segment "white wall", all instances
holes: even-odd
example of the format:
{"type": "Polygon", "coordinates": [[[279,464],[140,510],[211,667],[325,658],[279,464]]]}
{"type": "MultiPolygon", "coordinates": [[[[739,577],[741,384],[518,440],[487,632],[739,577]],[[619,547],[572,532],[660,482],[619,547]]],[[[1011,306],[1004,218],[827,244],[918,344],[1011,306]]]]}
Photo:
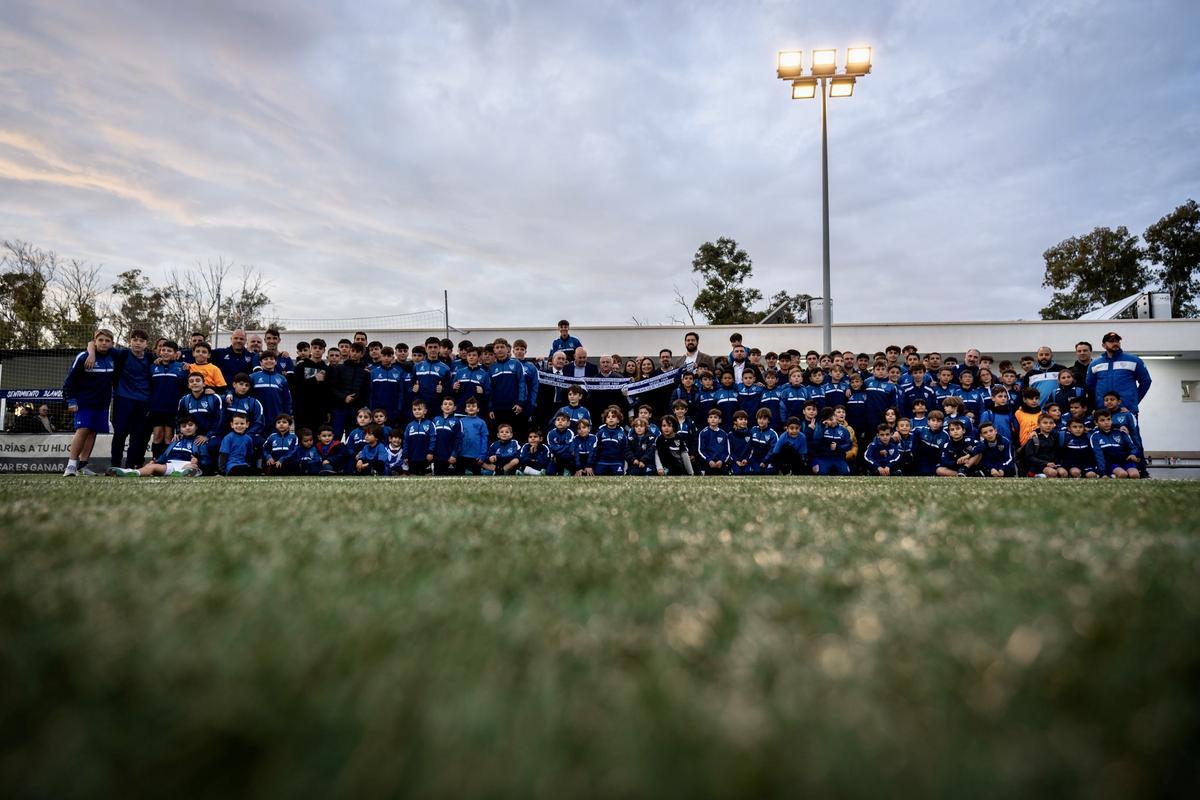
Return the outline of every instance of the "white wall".
{"type": "Polygon", "coordinates": [[[1182,400],[1181,382],[1187,380],[1200,380],[1200,359],[1166,361],[1160,360],[1147,361],[1146,365],[1151,374],[1152,384],[1148,394],[1140,407],[1139,417],[1146,449],[1150,451],[1200,451],[1200,401],[1186,402],[1182,400]]]}

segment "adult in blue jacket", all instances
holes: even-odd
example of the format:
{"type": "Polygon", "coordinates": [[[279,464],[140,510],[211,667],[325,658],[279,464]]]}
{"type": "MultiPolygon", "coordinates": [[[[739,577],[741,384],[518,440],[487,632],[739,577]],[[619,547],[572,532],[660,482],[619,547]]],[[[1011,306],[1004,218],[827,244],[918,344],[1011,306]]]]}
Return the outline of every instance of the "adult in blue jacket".
{"type": "Polygon", "coordinates": [[[1104,355],[1092,360],[1087,372],[1087,384],[1090,395],[1097,400],[1097,405],[1105,392],[1114,391],[1120,395],[1122,406],[1133,414],[1138,415],[1140,402],[1148,392],[1151,384],[1151,377],[1141,358],[1122,349],[1120,335],[1110,330],[1103,338],[1104,355]]]}

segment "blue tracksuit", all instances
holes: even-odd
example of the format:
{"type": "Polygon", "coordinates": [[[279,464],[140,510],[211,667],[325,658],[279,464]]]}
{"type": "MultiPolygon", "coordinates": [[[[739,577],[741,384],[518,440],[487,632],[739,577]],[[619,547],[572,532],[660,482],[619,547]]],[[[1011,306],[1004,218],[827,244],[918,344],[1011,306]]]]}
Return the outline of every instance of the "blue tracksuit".
{"type": "Polygon", "coordinates": [[[948,435],[944,429],[940,430],[935,433],[930,428],[924,427],[919,435],[914,445],[914,460],[916,465],[917,473],[924,476],[931,476],[935,474],[936,468],[940,462],[942,446],[948,441],[948,435]]]}
{"type": "Polygon", "coordinates": [[[1079,398],[1083,400],[1086,407],[1091,407],[1091,402],[1085,389],[1081,387],[1073,385],[1068,387],[1064,387],[1060,385],[1053,395],[1052,400],[1054,403],[1058,404],[1064,415],[1068,415],[1070,403],[1073,399],[1079,398]]]}
{"type": "Polygon", "coordinates": [[[751,463],[752,471],[756,474],[773,474],[774,470],[771,461],[779,436],[773,428],[769,427],[765,429],[756,426],[751,433],[751,463]]]}
{"type": "Polygon", "coordinates": [[[505,465],[514,458],[518,458],[521,448],[513,439],[506,442],[498,441],[493,441],[488,450],[488,459],[493,465],[497,473],[500,473],[505,465]]]}
{"type": "Polygon", "coordinates": [[[352,468],[352,472],[356,474],[387,474],[389,453],[386,445],[381,442],[377,442],[373,445],[365,443],[356,456],[355,460],[365,462],[370,465],[363,473],[357,472],[357,463],[352,468]]]}
{"type": "Polygon", "coordinates": [[[297,436],[293,433],[282,434],[275,432],[266,439],[262,450],[264,464],[268,458],[282,465],[291,465],[297,463],[299,455],[299,444],[297,436]]]}
{"type": "Polygon", "coordinates": [[[1077,468],[1085,472],[1097,470],[1096,458],[1093,450],[1090,435],[1086,433],[1078,437],[1067,433],[1061,439],[1062,465],[1067,468],[1077,468]]]}
{"type": "Polygon", "coordinates": [[[1109,356],[1106,352],[1091,362],[1087,374],[1087,389],[1098,405],[1102,403],[1103,395],[1111,390],[1120,394],[1121,405],[1134,415],[1138,413],[1140,401],[1144,398],[1151,385],[1151,377],[1141,357],[1120,350],[1113,356],[1109,356]]]}
{"type": "Polygon", "coordinates": [[[822,424],[821,433],[816,450],[812,455],[812,460],[820,475],[836,474],[845,475],[849,474],[849,469],[844,455],[852,448],[852,440],[849,432],[844,426],[838,425],[831,426],[822,424]]]}
{"type": "Polygon", "coordinates": [[[432,452],[436,432],[432,422],[428,419],[412,420],[406,427],[403,445],[404,457],[410,472],[424,472],[428,467],[427,456],[432,452]]]}
{"type": "Polygon", "coordinates": [[[321,456],[314,444],[307,447],[299,447],[297,453],[297,460],[301,474],[311,475],[315,475],[319,472],[321,463],[321,456]]]}
{"type": "Polygon", "coordinates": [[[756,384],[748,386],[741,384],[738,388],[738,401],[737,408],[746,413],[752,422],[760,406],[764,392],[764,388],[756,384]]]}
{"type": "Polygon", "coordinates": [[[387,475],[399,475],[403,473],[404,469],[404,454],[403,445],[394,449],[389,445],[386,452],[387,470],[387,475]]]}
{"type": "Polygon", "coordinates": [[[1106,434],[1098,429],[1092,432],[1090,439],[1098,470],[1101,475],[1111,475],[1114,468],[1137,469],[1137,463],[1127,459],[1131,455],[1140,456],[1135,443],[1130,436],[1114,427],[1106,434]]]}
{"type": "Polygon", "coordinates": [[[488,410],[491,387],[491,379],[488,370],[478,365],[472,368],[464,364],[454,370],[452,378],[452,384],[459,384],[456,391],[457,405],[460,411],[464,409],[467,398],[474,397],[478,402],[481,415],[488,410]]]}
{"type": "Polygon", "coordinates": [[[460,455],[462,435],[462,429],[457,419],[438,416],[433,421],[434,434],[432,450],[435,462],[447,463],[450,457],[456,458],[460,455]]]}
{"type": "Polygon", "coordinates": [[[548,357],[553,357],[554,354],[560,350],[565,351],[569,362],[572,358],[575,350],[581,346],[581,342],[575,336],[569,336],[565,338],[559,336],[554,339],[551,345],[548,357]]]}
{"type": "Polygon", "coordinates": [[[760,408],[771,412],[770,428],[777,433],[781,432],[786,426],[786,418],[784,414],[784,399],[781,387],[777,386],[772,389],[765,389],[760,399],[760,408]]]}
{"type": "Polygon", "coordinates": [[[715,407],[722,412],[722,417],[720,425],[723,430],[728,431],[732,428],[732,417],[738,406],[738,394],[732,389],[726,389],[722,387],[714,391],[714,399],[715,407]]]}
{"type": "Polygon", "coordinates": [[[594,469],[597,475],[603,474],[618,475],[624,474],[625,457],[628,435],[624,428],[618,426],[614,428],[605,424],[596,429],[597,444],[596,444],[594,469]]]}
{"type": "Polygon", "coordinates": [[[899,448],[889,439],[881,441],[877,435],[865,449],[863,459],[870,468],[872,474],[877,474],[879,469],[885,467],[892,469],[898,464],[900,456],[899,448]]]}
{"type": "Polygon", "coordinates": [[[702,468],[705,473],[723,472],[730,459],[730,451],[729,434],[723,429],[719,428],[715,430],[710,427],[707,427],[699,433],[698,446],[698,453],[703,462],[702,468]],[[721,462],[722,467],[712,467],[709,462],[721,462]]]}
{"type": "Polygon", "coordinates": [[[550,451],[545,444],[539,444],[535,449],[527,443],[520,448],[518,455],[519,461],[518,469],[531,468],[535,470],[553,474],[553,468],[550,451]]]}
{"type": "Polygon", "coordinates": [[[958,471],[962,474],[974,474],[980,469],[978,465],[968,468],[958,463],[958,459],[967,456],[973,456],[980,453],[980,443],[968,436],[965,435],[957,441],[948,437],[941,447],[941,455],[938,466],[958,471]]]}
{"type": "Polygon", "coordinates": [[[959,396],[963,402],[963,413],[972,415],[975,420],[979,420],[984,408],[984,393],[973,387],[970,389],[960,389],[959,396]]]}
{"type": "Polygon", "coordinates": [[[996,441],[991,443],[981,440],[979,444],[982,457],[978,468],[984,471],[985,476],[990,476],[990,470],[1000,470],[1004,477],[1015,477],[1016,473],[1015,450],[1011,440],[997,436],[996,441]]]}
{"type": "Polygon", "coordinates": [[[149,412],[160,414],[175,413],[181,397],[187,393],[186,381],[188,373],[186,363],[177,360],[164,365],[156,363],[151,366],[149,412]]]}
{"type": "Polygon", "coordinates": [[[441,400],[444,395],[446,380],[449,374],[449,367],[441,361],[434,361],[424,360],[414,365],[414,391],[425,403],[427,408],[432,412],[440,409],[441,400]],[[442,387],[442,391],[438,392],[438,387],[442,387]]]}
{"type": "Polygon", "coordinates": [[[235,413],[240,413],[246,416],[249,424],[246,433],[255,441],[256,446],[263,441],[266,428],[262,404],[252,395],[239,396],[234,394],[231,398],[227,398],[223,417],[222,434],[228,433],[231,429],[230,422],[235,413]]]}
{"type": "Polygon", "coordinates": [[[212,394],[201,394],[198,398],[189,392],[180,398],[177,410],[178,415],[189,414],[195,418],[197,425],[197,435],[211,439],[219,436],[224,418],[223,405],[218,395],[212,394]]]}
{"type": "Polygon", "coordinates": [[[755,463],[761,474],[773,474],[777,472],[784,474],[804,474],[808,472],[807,468],[808,456],[811,451],[808,437],[803,431],[794,437],[787,433],[779,435],[770,453],[767,468],[764,473],[760,462],[755,463]]]}
{"type": "Polygon", "coordinates": [[[358,457],[360,451],[365,445],[365,428],[361,427],[357,427],[347,433],[345,439],[345,444],[353,459],[358,457]]]}
{"type": "Polygon", "coordinates": [[[911,431],[908,435],[900,435],[900,439],[894,443],[899,457],[896,465],[896,469],[900,470],[900,474],[906,475],[910,475],[914,474],[914,458],[913,449],[915,445],[916,437],[911,431]]]}
{"type": "Polygon", "coordinates": [[[947,397],[956,397],[960,395],[960,388],[956,385],[952,384],[944,386],[940,383],[936,383],[931,387],[935,400],[934,406],[928,406],[927,410],[941,409],[942,401],[947,397]]]}
{"type": "Polygon", "coordinates": [[[985,411],[978,417],[981,426],[987,422],[992,423],[1000,436],[1012,443],[1016,443],[1018,427],[1011,410],[1007,406],[1001,411],[996,409],[985,411]]]}
{"type": "Polygon", "coordinates": [[[532,407],[527,401],[527,387],[531,381],[537,381],[536,368],[533,369],[534,375],[530,376],[526,370],[526,365],[511,357],[501,361],[497,360],[489,369],[489,387],[492,410],[509,412],[513,406],[520,405],[525,413],[531,412],[532,407]]]}
{"type": "Polygon", "coordinates": [[[570,420],[569,428],[573,432],[577,432],[579,420],[586,419],[591,423],[591,418],[589,410],[581,405],[579,406],[572,406],[569,405],[561,407],[555,414],[555,418],[560,413],[566,413],[570,420]]]}
{"type": "Polygon", "coordinates": [[[169,444],[164,452],[156,459],[157,463],[164,464],[173,461],[190,461],[194,458],[202,464],[205,460],[206,454],[204,445],[197,445],[194,437],[188,437],[176,436],[169,444]]]}
{"type": "Polygon", "coordinates": [[[406,419],[413,390],[412,377],[409,372],[394,362],[391,367],[385,367],[381,364],[370,367],[370,400],[372,408],[383,408],[390,423],[396,424],[406,419]]]}
{"type": "Polygon", "coordinates": [[[277,372],[271,374],[261,370],[251,374],[251,394],[261,403],[263,420],[271,427],[280,413],[292,414],[292,401],[290,389],[286,376],[277,372]]]}
{"type": "Polygon", "coordinates": [[[230,347],[215,349],[211,354],[211,363],[215,364],[220,370],[227,386],[232,386],[234,378],[237,374],[242,373],[250,374],[258,363],[258,356],[244,347],[240,353],[236,352],[230,347]]]}
{"type": "MultiPolygon", "coordinates": [[[[525,362],[521,364],[524,372],[524,403],[522,407],[525,412],[529,414],[536,408],[540,387],[540,380],[539,371],[535,363],[531,362],[525,362]]],[[[493,397],[495,392],[493,389],[493,397]]]]}
{"type": "Polygon", "coordinates": [[[631,432],[628,437],[626,450],[627,474],[637,476],[655,475],[655,445],[656,437],[648,432],[640,436],[631,432]],[[642,462],[642,467],[635,466],[634,461],[642,462]]]}
{"type": "Polygon", "coordinates": [[[224,457],[223,473],[227,475],[237,466],[250,466],[254,461],[256,454],[256,448],[254,440],[251,436],[245,433],[239,434],[231,431],[222,437],[219,454],[224,457]]]}
{"type": "Polygon", "coordinates": [[[808,399],[807,389],[803,385],[795,386],[790,383],[779,388],[783,406],[783,421],[785,425],[787,418],[793,417],[802,418],[804,404],[808,399]]]}
{"type": "Polygon", "coordinates": [[[911,417],[913,402],[919,399],[925,402],[927,412],[937,407],[938,400],[931,386],[926,383],[920,386],[910,383],[901,390],[901,410],[903,415],[911,417]]]}
{"type": "Polygon", "coordinates": [[[575,468],[578,470],[594,467],[594,461],[595,453],[598,441],[595,434],[590,434],[586,435],[577,435],[573,442],[575,464],[575,468]]]}
{"type": "Polygon", "coordinates": [[[912,434],[914,437],[918,436],[919,432],[924,429],[928,429],[928,417],[926,416],[918,418],[914,416],[915,417],[910,417],[910,421],[912,430],[912,434]]]}
{"type": "Polygon", "coordinates": [[[821,395],[821,407],[834,407],[838,405],[845,405],[847,398],[847,392],[849,388],[849,381],[843,378],[841,381],[835,381],[831,378],[827,378],[825,383],[820,387],[821,395]]]}
{"type": "Polygon", "coordinates": [[[699,407],[699,398],[700,386],[693,384],[691,391],[686,390],[682,385],[674,389],[671,395],[671,404],[678,400],[682,400],[688,404],[688,415],[694,415],[699,407]]]}
{"type": "Polygon", "coordinates": [[[885,410],[891,407],[898,407],[899,403],[898,391],[896,385],[885,379],[878,379],[872,376],[865,381],[864,390],[866,397],[866,413],[865,422],[870,430],[883,421],[885,410]]]}
{"type": "Polygon", "coordinates": [[[570,474],[574,469],[574,448],[573,443],[576,436],[569,426],[560,431],[557,427],[551,428],[546,437],[545,445],[549,450],[556,468],[560,474],[570,474]]]}
{"type": "Polygon", "coordinates": [[[94,366],[91,370],[85,370],[84,363],[89,356],[86,350],[77,355],[64,381],[63,388],[63,397],[67,405],[76,405],[79,409],[102,410],[107,413],[113,394],[114,359],[112,353],[96,354],[94,366]]]}
{"type": "Polygon", "coordinates": [[[461,428],[460,457],[468,463],[464,466],[472,470],[476,469],[474,462],[484,460],[488,453],[488,431],[486,422],[480,416],[459,415],[455,417],[461,428]]]}
{"type": "Polygon", "coordinates": [[[146,351],[140,359],[135,357],[130,349],[114,347],[110,350],[116,372],[114,391],[114,397],[139,403],[146,403],[150,400],[151,376],[154,358],[146,351]]]}
{"type": "Polygon", "coordinates": [[[975,427],[971,420],[964,415],[946,415],[943,422],[943,430],[948,430],[949,425],[952,420],[958,420],[964,425],[964,435],[969,438],[974,438],[975,434],[975,427]]]}
{"type": "Polygon", "coordinates": [[[867,431],[867,396],[864,390],[852,391],[846,402],[846,421],[856,432],[867,431]]]}
{"type": "Polygon", "coordinates": [[[751,460],[751,453],[752,447],[751,442],[752,430],[748,427],[743,429],[734,428],[729,434],[730,466],[731,474],[740,475],[753,473],[753,464],[751,460]],[[747,463],[739,465],[743,460],[747,463]]]}

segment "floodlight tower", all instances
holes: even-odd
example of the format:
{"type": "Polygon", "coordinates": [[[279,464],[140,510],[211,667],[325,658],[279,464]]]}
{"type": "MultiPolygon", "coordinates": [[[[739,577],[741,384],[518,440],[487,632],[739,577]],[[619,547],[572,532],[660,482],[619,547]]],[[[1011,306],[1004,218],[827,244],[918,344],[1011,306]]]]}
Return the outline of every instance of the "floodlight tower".
{"type": "Polygon", "coordinates": [[[777,74],[780,79],[792,81],[792,99],[814,99],[819,85],[821,96],[822,192],[822,223],[823,245],[822,290],[824,303],[823,326],[823,353],[829,353],[832,349],[829,228],[827,120],[827,97],[851,97],[857,79],[871,73],[871,48],[867,46],[848,47],[846,65],[842,74],[837,74],[837,49],[812,50],[810,76],[804,76],[802,51],[779,51],[778,56],[777,74]]]}

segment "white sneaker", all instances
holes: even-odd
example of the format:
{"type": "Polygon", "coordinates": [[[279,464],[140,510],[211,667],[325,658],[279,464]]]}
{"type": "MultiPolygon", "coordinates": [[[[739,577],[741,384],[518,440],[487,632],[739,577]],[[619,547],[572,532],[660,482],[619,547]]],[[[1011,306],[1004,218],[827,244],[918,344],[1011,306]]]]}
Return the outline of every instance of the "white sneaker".
{"type": "Polygon", "coordinates": [[[136,470],[119,468],[120,467],[110,467],[105,471],[105,475],[112,477],[136,477],[138,474],[136,470]]]}
{"type": "Polygon", "coordinates": [[[78,474],[82,476],[89,477],[94,477],[101,474],[94,471],[88,466],[84,466],[78,470],[78,474]]]}
{"type": "Polygon", "coordinates": [[[68,464],[65,469],[63,475],[65,477],[77,477],[77,466],[68,464]]]}
{"type": "Polygon", "coordinates": [[[182,476],[189,477],[197,477],[203,474],[200,467],[195,465],[188,465],[183,467],[180,473],[182,476]]]}

